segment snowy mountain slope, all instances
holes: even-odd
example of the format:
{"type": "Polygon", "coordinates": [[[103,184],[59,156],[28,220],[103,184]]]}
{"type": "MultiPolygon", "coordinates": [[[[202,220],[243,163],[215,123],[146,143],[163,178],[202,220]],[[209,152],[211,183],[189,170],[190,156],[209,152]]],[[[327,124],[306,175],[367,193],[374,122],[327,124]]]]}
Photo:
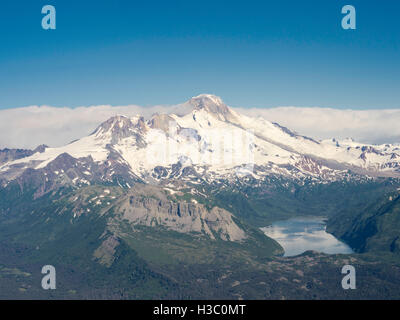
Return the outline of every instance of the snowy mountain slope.
{"type": "Polygon", "coordinates": [[[236,123],[241,127],[253,130],[258,137],[279,146],[284,149],[293,152],[314,157],[317,159],[331,160],[344,165],[348,165],[362,168],[367,170],[371,173],[379,173],[379,171],[396,171],[396,169],[400,169],[399,165],[400,159],[400,146],[387,144],[378,146],[368,145],[353,142],[349,144],[349,139],[340,144],[335,139],[331,140],[317,141],[313,139],[299,135],[276,123],[272,123],[262,118],[253,118],[241,115],[236,123]]]}
{"type": "Polygon", "coordinates": [[[62,154],[67,154],[76,159],[85,158],[102,168],[100,178],[111,179],[115,172],[124,172],[132,177],[148,181],[186,177],[194,181],[195,178],[212,179],[233,176],[250,175],[257,179],[269,174],[276,174],[296,178],[309,176],[324,180],[340,179],[348,169],[368,175],[400,176],[400,147],[395,145],[376,146],[359,144],[349,140],[339,142],[335,140],[319,141],[299,135],[279,125],[260,118],[247,117],[238,113],[226,106],[220,98],[212,95],[198,95],[181,106],[192,111],[182,116],[156,114],[147,121],[139,115],[135,117],[115,116],[104,122],[90,135],[59,148],[47,148],[28,156],[6,162],[0,165],[0,179],[8,181],[19,177],[26,168],[45,169],[62,154]],[[113,170],[116,165],[119,169],[113,170]]]}

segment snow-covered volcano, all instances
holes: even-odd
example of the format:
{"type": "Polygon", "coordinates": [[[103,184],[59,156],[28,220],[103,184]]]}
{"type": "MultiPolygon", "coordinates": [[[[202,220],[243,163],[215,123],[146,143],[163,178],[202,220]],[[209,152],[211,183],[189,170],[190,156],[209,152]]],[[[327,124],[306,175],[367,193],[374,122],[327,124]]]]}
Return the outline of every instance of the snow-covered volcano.
{"type": "MultiPolygon", "coordinates": [[[[400,147],[395,145],[363,145],[350,140],[340,141],[333,140],[319,141],[297,134],[284,127],[261,118],[249,117],[238,113],[230,108],[216,95],[202,94],[187,101],[181,107],[190,111],[184,115],[168,114],[155,114],[148,121],[139,115],[135,117],[115,116],[100,124],[93,133],[63,147],[42,149],[31,155],[17,159],[9,159],[0,165],[0,180],[9,181],[21,175],[27,168],[43,170],[62,155],[66,154],[73,158],[92,163],[89,167],[103,168],[98,179],[112,179],[113,174],[126,174],[144,181],[163,179],[173,179],[184,176],[188,179],[199,177],[211,179],[224,177],[249,175],[256,179],[269,174],[277,174],[295,178],[304,177],[312,177],[324,180],[337,179],[350,170],[356,173],[373,176],[400,176],[400,147]]],[[[83,171],[88,179],[95,174],[88,169],[83,171]]]]}

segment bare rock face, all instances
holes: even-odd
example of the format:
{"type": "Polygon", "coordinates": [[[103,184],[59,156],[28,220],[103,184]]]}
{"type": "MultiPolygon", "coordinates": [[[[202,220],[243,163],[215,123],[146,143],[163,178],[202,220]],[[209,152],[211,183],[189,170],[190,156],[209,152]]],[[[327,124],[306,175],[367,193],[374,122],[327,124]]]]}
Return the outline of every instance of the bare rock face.
{"type": "Polygon", "coordinates": [[[221,239],[227,241],[240,241],[246,238],[246,233],[233,221],[231,213],[223,209],[216,207],[209,210],[202,204],[193,203],[189,203],[181,201],[175,201],[168,199],[162,189],[152,186],[138,184],[130,190],[130,194],[121,203],[118,210],[122,216],[122,218],[127,220],[134,225],[157,226],[163,226],[171,230],[184,233],[196,233],[206,235],[213,239],[221,239]]]}
{"type": "Polygon", "coordinates": [[[115,257],[114,255],[116,250],[116,248],[119,244],[120,243],[118,239],[114,236],[108,236],[102,243],[99,248],[97,248],[93,254],[93,258],[98,260],[100,264],[107,265],[105,266],[110,267],[114,261],[115,257]]]}
{"type": "Polygon", "coordinates": [[[7,162],[20,159],[31,156],[37,152],[41,152],[40,153],[44,152],[47,147],[46,145],[41,145],[36,148],[36,149],[32,150],[24,149],[8,149],[8,148],[0,150],[0,165],[3,164],[7,163],[7,162]]]}
{"type": "Polygon", "coordinates": [[[145,146],[143,135],[148,129],[144,119],[142,116],[138,116],[130,118],[124,116],[115,116],[109,119],[98,126],[96,130],[92,133],[99,141],[103,140],[107,140],[111,137],[111,145],[117,144],[123,139],[129,137],[134,137],[136,140],[136,144],[141,147],[145,146]]]}
{"type": "Polygon", "coordinates": [[[175,119],[174,120],[171,116],[164,114],[155,114],[151,119],[149,122],[149,126],[153,129],[159,129],[167,133],[169,132],[171,127],[176,127],[177,129],[181,129],[180,128],[175,119]]]}
{"type": "Polygon", "coordinates": [[[222,121],[236,122],[236,117],[228,106],[224,103],[220,97],[214,95],[208,94],[202,94],[197,96],[190,99],[186,104],[193,108],[193,112],[197,111],[204,110],[210,114],[214,117],[222,121]]]}

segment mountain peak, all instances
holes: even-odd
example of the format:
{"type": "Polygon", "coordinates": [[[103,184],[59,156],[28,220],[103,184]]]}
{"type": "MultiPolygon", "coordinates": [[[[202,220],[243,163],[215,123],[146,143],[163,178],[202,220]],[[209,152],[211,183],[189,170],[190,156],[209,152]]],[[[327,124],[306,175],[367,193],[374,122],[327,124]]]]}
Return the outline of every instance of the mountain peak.
{"type": "Polygon", "coordinates": [[[194,97],[189,100],[189,102],[193,107],[196,110],[204,109],[212,112],[217,113],[221,111],[226,111],[228,108],[225,104],[220,97],[210,94],[201,94],[199,95],[194,97]]]}
{"type": "Polygon", "coordinates": [[[210,102],[217,105],[224,105],[224,103],[220,97],[212,94],[201,94],[197,96],[191,98],[191,101],[196,101],[206,103],[206,102],[210,102]]]}
{"type": "Polygon", "coordinates": [[[207,112],[218,118],[219,120],[226,121],[232,119],[233,114],[229,107],[225,104],[221,98],[215,95],[209,94],[201,94],[190,99],[187,103],[191,106],[193,111],[205,110],[207,112]]]}
{"type": "Polygon", "coordinates": [[[108,136],[112,137],[112,142],[118,141],[118,139],[124,138],[130,136],[134,133],[139,132],[143,132],[147,131],[147,127],[143,116],[138,115],[134,117],[128,117],[121,115],[116,115],[101,123],[93,133],[97,138],[103,138],[108,136]]]}

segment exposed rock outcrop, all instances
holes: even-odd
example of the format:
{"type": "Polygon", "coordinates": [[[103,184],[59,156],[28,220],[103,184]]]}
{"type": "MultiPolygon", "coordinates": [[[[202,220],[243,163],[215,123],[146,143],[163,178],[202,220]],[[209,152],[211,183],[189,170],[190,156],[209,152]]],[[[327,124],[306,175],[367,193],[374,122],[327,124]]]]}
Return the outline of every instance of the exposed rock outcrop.
{"type": "Polygon", "coordinates": [[[131,223],[140,225],[151,226],[159,225],[178,232],[187,233],[198,233],[208,235],[212,240],[217,238],[228,241],[239,241],[246,238],[246,234],[234,221],[231,213],[223,209],[216,207],[209,210],[202,204],[190,203],[179,201],[175,201],[168,199],[165,193],[159,188],[151,186],[138,184],[131,189],[129,195],[121,203],[118,211],[122,214],[122,218],[127,220],[131,223]]]}

